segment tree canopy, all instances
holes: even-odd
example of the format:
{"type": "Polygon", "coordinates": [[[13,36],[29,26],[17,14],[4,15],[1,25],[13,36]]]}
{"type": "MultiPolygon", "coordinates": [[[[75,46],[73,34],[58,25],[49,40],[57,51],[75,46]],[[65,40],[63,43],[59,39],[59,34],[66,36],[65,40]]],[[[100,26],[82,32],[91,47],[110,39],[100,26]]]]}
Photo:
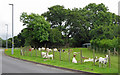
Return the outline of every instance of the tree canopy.
{"type": "Polygon", "coordinates": [[[20,46],[22,44],[18,43],[21,41],[25,45],[38,46],[38,47],[46,43],[50,43],[54,45],[57,45],[64,46],[68,44],[72,47],[80,47],[84,43],[90,42],[90,40],[98,40],[98,41],[102,40],[106,40],[107,42],[111,40],[113,40],[119,37],[118,32],[119,34],[119,29],[118,31],[120,20],[120,16],[119,16],[114,13],[109,12],[109,9],[103,3],[99,4],[91,3],[85,6],[86,7],[80,8],[66,9],[64,6],[58,5],[53,6],[48,8],[48,12],[47,10],[46,12],[41,14],[41,15],[33,13],[29,14],[28,14],[25,12],[24,11],[20,17],[20,20],[23,24],[23,26],[26,26],[17,37],[13,37],[15,38],[15,41],[20,41],[18,42],[14,42],[16,43],[20,46]],[[17,39],[18,38],[20,39],[17,39]]]}

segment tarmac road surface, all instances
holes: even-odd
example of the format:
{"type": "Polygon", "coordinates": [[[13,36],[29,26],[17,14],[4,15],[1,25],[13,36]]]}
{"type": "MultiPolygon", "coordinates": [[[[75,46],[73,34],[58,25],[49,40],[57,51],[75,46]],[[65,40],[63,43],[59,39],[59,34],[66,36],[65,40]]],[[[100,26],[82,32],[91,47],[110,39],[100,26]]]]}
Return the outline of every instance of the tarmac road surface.
{"type": "MultiPolygon", "coordinates": [[[[3,51],[3,49],[0,49],[0,73],[65,73],[63,74],[67,73],[65,74],[72,73],[78,73],[76,72],[67,70],[61,69],[56,68],[43,65],[37,64],[32,63],[20,60],[12,58],[7,56],[2,53],[3,51]]],[[[87,75],[89,74],[82,73],[80,74],[79,72],[79,75],[87,75]]]]}

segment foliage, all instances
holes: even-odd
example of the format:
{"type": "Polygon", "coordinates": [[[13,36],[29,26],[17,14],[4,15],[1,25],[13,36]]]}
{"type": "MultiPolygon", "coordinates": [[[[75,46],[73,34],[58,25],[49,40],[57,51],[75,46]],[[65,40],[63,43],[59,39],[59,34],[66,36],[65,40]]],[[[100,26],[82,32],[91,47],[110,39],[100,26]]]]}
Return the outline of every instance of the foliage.
{"type": "Polygon", "coordinates": [[[27,13],[23,12],[20,18],[20,21],[24,23],[23,25],[27,26],[26,27],[23,31],[23,34],[22,34],[26,39],[25,40],[25,44],[28,45],[29,45],[29,44],[33,46],[37,45],[41,42],[48,41],[49,33],[48,33],[50,26],[49,22],[45,21],[44,17],[41,16],[37,14],[31,13],[29,16],[27,13]]]}
{"type": "Polygon", "coordinates": [[[90,43],[91,43],[93,47],[99,47],[97,48],[101,47],[100,48],[110,49],[112,52],[114,48],[117,48],[118,51],[118,38],[113,38],[115,39],[104,39],[100,40],[100,39],[91,40],[90,43]]]}
{"type": "Polygon", "coordinates": [[[61,45],[63,40],[62,39],[62,35],[60,31],[58,29],[54,28],[52,29],[50,29],[50,34],[49,38],[50,42],[54,44],[58,44],[61,43],[61,45]]]}
{"type": "MultiPolygon", "coordinates": [[[[90,40],[95,40],[100,39],[97,41],[105,39],[111,40],[115,38],[118,38],[119,31],[118,28],[119,28],[118,26],[120,22],[120,16],[117,15],[108,11],[109,9],[103,3],[99,4],[91,3],[85,6],[86,7],[80,8],[66,9],[64,6],[58,5],[53,6],[48,8],[48,11],[47,11],[40,16],[39,14],[35,14],[35,13],[28,14],[24,12],[22,14],[20,17],[20,21],[24,24],[22,25],[27,27],[21,31],[20,35],[15,36],[15,46],[19,46],[28,45],[39,47],[44,45],[42,44],[49,44],[50,47],[52,43],[53,44],[55,45],[56,43],[61,46],[66,46],[68,45],[74,47],[78,47],[82,46],[82,44],[90,42],[90,40]],[[22,43],[22,44],[20,43],[21,41],[22,43]]],[[[10,40],[9,41],[10,43],[10,40]]]]}

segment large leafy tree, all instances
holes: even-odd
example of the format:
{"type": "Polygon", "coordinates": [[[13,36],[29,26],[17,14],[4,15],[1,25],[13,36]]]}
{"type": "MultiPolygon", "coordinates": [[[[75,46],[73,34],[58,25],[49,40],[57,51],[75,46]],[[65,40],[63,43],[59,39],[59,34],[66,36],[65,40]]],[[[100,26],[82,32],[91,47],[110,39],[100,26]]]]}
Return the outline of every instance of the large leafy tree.
{"type": "Polygon", "coordinates": [[[66,25],[68,28],[68,38],[71,38],[71,41],[75,41],[73,43],[73,45],[80,46],[81,46],[82,43],[90,41],[89,40],[88,36],[89,38],[88,32],[89,34],[89,25],[87,20],[86,19],[86,14],[88,13],[86,9],[86,11],[81,9],[75,8],[74,9],[73,8],[69,14],[68,19],[66,21],[66,25]]]}
{"type": "Polygon", "coordinates": [[[49,34],[49,40],[51,43],[52,44],[55,46],[59,46],[62,45],[63,42],[62,37],[62,33],[56,28],[52,28],[54,29],[50,29],[50,34],[49,32],[50,36],[49,34]]]}
{"type": "Polygon", "coordinates": [[[57,5],[53,6],[47,9],[49,10],[41,15],[44,16],[48,22],[49,21],[51,24],[51,28],[56,28],[57,27],[61,32],[63,28],[63,27],[65,24],[64,23],[66,18],[67,12],[67,10],[63,7],[65,6],[63,6],[57,5]]]}
{"type": "Polygon", "coordinates": [[[40,42],[44,42],[48,41],[49,33],[48,32],[50,27],[50,23],[45,20],[44,17],[43,17],[38,14],[31,13],[29,16],[27,13],[23,12],[20,18],[20,21],[24,23],[22,24],[26,26],[26,27],[23,31],[23,35],[26,39],[24,40],[26,41],[25,44],[28,45],[38,46],[40,42]]]}
{"type": "Polygon", "coordinates": [[[68,31],[66,23],[66,19],[68,18],[68,13],[69,15],[70,11],[69,9],[65,9],[64,6],[56,5],[54,6],[53,6],[49,8],[48,7],[48,11],[42,14],[46,19],[48,21],[51,23],[51,28],[56,28],[62,33],[62,37],[67,44],[68,31]]]}

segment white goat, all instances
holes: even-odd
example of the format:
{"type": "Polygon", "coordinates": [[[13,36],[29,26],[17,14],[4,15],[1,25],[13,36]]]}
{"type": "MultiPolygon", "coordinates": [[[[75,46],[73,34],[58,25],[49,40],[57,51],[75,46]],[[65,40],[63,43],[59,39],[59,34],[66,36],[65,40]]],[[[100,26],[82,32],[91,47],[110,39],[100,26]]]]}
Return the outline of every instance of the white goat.
{"type": "Polygon", "coordinates": [[[41,53],[44,59],[46,56],[46,52],[41,52],[41,53]]]}
{"type": "Polygon", "coordinates": [[[53,61],[53,55],[51,53],[49,56],[48,52],[46,58],[52,58],[53,61]]]}
{"type": "Polygon", "coordinates": [[[44,46],[43,48],[42,46],[42,50],[45,50],[44,46]]]}
{"type": "Polygon", "coordinates": [[[40,52],[42,48],[38,48],[38,49],[40,52]]]}
{"type": "Polygon", "coordinates": [[[77,60],[75,58],[76,55],[72,55],[74,56],[72,60],[73,63],[77,63],[77,60]]]}
{"type": "Polygon", "coordinates": [[[58,51],[57,48],[52,49],[55,51],[58,51]]]}
{"type": "Polygon", "coordinates": [[[34,48],[31,48],[31,50],[34,50],[34,48]]]}
{"type": "MultiPolygon", "coordinates": [[[[94,62],[93,58],[91,59],[90,57],[89,59],[85,59],[84,62],[94,62]]],[[[96,55],[95,62],[99,61],[98,60],[97,57],[96,55]]]]}
{"type": "Polygon", "coordinates": [[[101,67],[101,64],[104,64],[106,68],[106,65],[108,61],[108,56],[107,54],[105,58],[101,57],[99,59],[99,67],[101,67]]]}
{"type": "Polygon", "coordinates": [[[93,59],[89,58],[90,59],[85,59],[84,62],[93,62],[93,59]]]}
{"type": "Polygon", "coordinates": [[[46,49],[49,53],[50,52],[53,50],[48,48],[46,49]]]}

